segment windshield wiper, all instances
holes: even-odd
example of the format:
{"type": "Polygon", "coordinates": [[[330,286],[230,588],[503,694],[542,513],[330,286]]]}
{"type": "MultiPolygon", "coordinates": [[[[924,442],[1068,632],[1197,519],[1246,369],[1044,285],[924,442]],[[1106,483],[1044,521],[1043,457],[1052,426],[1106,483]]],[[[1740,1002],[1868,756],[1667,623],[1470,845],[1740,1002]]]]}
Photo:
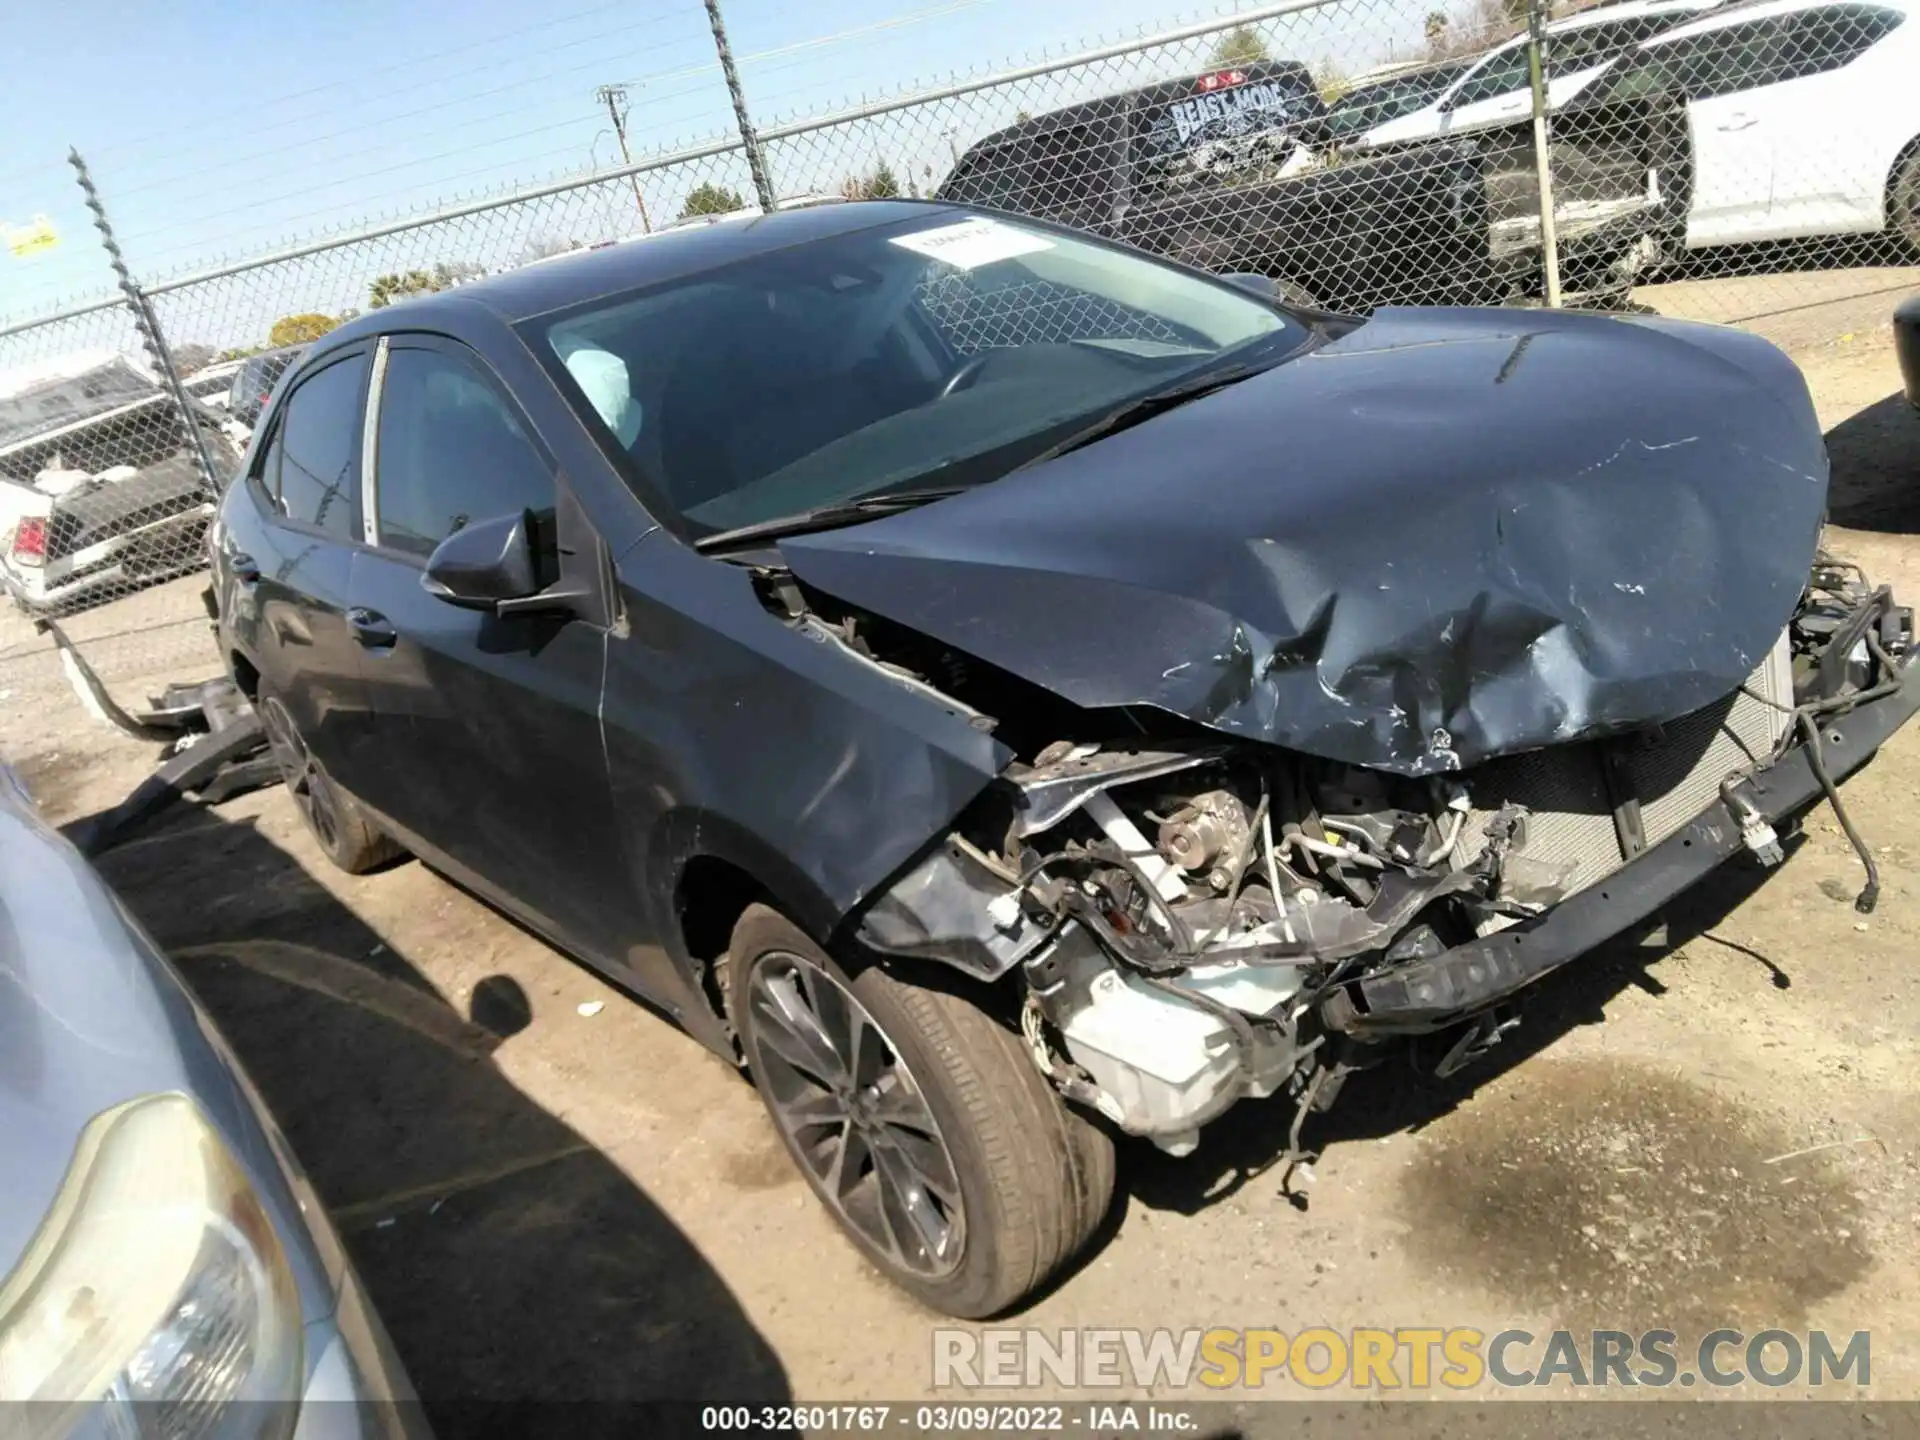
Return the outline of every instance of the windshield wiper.
{"type": "Polygon", "coordinates": [[[709,534],[694,541],[695,548],[703,551],[724,548],[744,542],[778,538],[832,528],[906,510],[963,492],[972,486],[944,486],[882,492],[828,504],[709,534]]]}
{"type": "Polygon", "coordinates": [[[1128,401],[1024,460],[1015,470],[1032,467],[1131,427],[1200,397],[1244,380],[1269,368],[1268,364],[1238,364],[1210,370],[1181,380],[1128,401]]]}

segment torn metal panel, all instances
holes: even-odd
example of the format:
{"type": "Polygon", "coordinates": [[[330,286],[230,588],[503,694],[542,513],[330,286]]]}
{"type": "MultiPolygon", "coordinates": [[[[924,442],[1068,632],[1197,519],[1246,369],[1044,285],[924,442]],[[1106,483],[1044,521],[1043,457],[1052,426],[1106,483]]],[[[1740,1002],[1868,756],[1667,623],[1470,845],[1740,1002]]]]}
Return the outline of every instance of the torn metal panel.
{"type": "Polygon", "coordinates": [[[1020,792],[1020,807],[1014,822],[1015,834],[1028,836],[1045,831],[1084,806],[1094,796],[1115,785],[1168,775],[1218,759],[1223,752],[1219,748],[1188,751],[1132,750],[1104,750],[1090,746],[1068,747],[1065,754],[1032,767],[1012,766],[1006,776],[1020,792]]]}
{"type": "Polygon", "coordinates": [[[1489,758],[1679,718],[1744,682],[1783,628],[1802,590],[1826,499],[1827,461],[1804,381],[1784,354],[1750,334],[1675,321],[1531,311],[1388,311],[1320,349],[1081,450],[936,505],[780,543],[785,560],[805,583],[934,637],[1087,707],[1156,707],[1230,734],[1410,776],[1459,770],[1489,758]]]}
{"type": "Polygon", "coordinates": [[[872,901],[859,920],[858,935],[864,944],[882,953],[940,960],[984,981],[999,978],[1051,936],[1054,930],[1025,913],[1013,884],[990,873],[979,861],[957,852],[951,839],[946,847],[935,850],[872,901]]]}

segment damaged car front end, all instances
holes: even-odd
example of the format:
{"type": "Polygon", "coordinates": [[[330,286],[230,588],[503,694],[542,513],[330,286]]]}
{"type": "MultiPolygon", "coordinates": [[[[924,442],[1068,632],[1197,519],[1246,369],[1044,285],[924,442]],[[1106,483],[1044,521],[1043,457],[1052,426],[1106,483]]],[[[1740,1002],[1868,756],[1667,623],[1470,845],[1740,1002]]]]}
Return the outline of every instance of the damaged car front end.
{"type": "Polygon", "coordinates": [[[1912,615],[1853,569],[1816,553],[1827,464],[1803,383],[1782,355],[1749,336],[1649,319],[1388,310],[1279,367],[1097,446],[943,504],[781,544],[790,605],[852,644],[987,714],[1016,757],[944,838],[863,909],[855,934],[873,952],[942,962],[1012,990],[1031,1059],[1068,1098],[1178,1154],[1236,1099],[1282,1093],[1325,1108],[1345,1076],[1395,1036],[1448,1031],[1441,1069],[1457,1068],[1499,1038],[1511,999],[1536,978],[1635,923],[1736,852],[1778,864],[1780,829],[1834,790],[1920,703],[1904,678],[1912,615]],[[1284,459],[1254,449],[1260,434],[1284,435],[1284,459]]]}
{"type": "MultiPolygon", "coordinates": [[[[1769,867],[1781,862],[1780,834],[1823,797],[1846,819],[1835,786],[1920,706],[1920,690],[1905,679],[1913,616],[1851,568],[1822,557],[1786,629],[1745,683],[1721,699],[1663,725],[1495,760],[1457,772],[1413,778],[1256,744],[1193,743],[1168,749],[1064,739],[1007,768],[999,787],[859,917],[860,942],[881,953],[942,960],[980,979],[1018,985],[1023,1032],[1036,1065],[1072,1100],[1177,1155],[1194,1149],[1202,1126],[1240,1099],[1290,1094],[1300,1115],[1331,1104],[1342,1080],[1399,1035],[1452,1031],[1437,1069],[1446,1074],[1481,1054],[1511,1021],[1505,1006],[1532,981],[1627,927],[1737,853],[1769,867]]],[[[1859,846],[1869,879],[1857,903],[1870,911],[1877,892],[1870,849],[1859,846]]]]}
{"type": "Polygon", "coordinates": [[[370,368],[363,423],[333,437],[338,454],[372,458],[373,515],[311,565],[312,525],[290,527],[272,498],[274,444],[257,444],[221,507],[214,562],[221,639],[317,843],[350,872],[411,850],[654,1002],[751,1075],[782,1144],[851,1240],[887,1277],[946,1314],[986,1317],[1030,1296],[1097,1235],[1114,1187],[1116,1134],[1188,1153],[1229,1106],[1273,1095],[1273,1151],[1300,1160],[1305,1116],[1334,1104],[1351,1072],[1421,1034],[1449,1072],[1497,1041],[1523,991],[1740,852],[1774,864],[1789,826],[1861,763],[1920,705],[1906,669],[1913,621],[1888,592],[1818,551],[1829,478],[1820,423],[1794,364],[1757,336],[1658,318],[1531,310],[1381,309],[1364,321],[1306,309],[1064,229],[945,204],[872,201],[713,224],[497,277],[343,326],[291,371],[269,427],[370,368]],[[519,458],[477,500],[426,457],[519,458]],[[355,627],[349,665],[332,667],[281,612],[355,627]],[[381,438],[391,424],[446,437],[410,450],[381,438]]]}
{"type": "Polygon", "coordinates": [[[1289,1096],[1288,1175],[1301,1160],[1304,1117],[1332,1106],[1347,1076],[1418,1035],[1440,1074],[1462,1068],[1501,1039],[1530,983],[1630,927],[1734,855],[1778,865],[1782,834],[1822,798],[1832,803],[1867,870],[1862,909],[1878,894],[1874,863],[1834,788],[1920,706],[1906,675],[1913,616],[1855,569],[1819,553],[1828,464],[1805,384],[1786,357],[1750,335],[1641,316],[1386,310],[1364,324],[1327,317],[1287,361],[1136,423],[1132,415],[991,484],[845,526],[805,528],[750,556],[768,609],[990,732],[1007,758],[995,778],[908,864],[851,909],[843,931],[861,953],[952,968],[982,987],[1034,1066],[1072,1106],[1177,1155],[1193,1151],[1206,1124],[1242,1099],[1289,1096]]]}

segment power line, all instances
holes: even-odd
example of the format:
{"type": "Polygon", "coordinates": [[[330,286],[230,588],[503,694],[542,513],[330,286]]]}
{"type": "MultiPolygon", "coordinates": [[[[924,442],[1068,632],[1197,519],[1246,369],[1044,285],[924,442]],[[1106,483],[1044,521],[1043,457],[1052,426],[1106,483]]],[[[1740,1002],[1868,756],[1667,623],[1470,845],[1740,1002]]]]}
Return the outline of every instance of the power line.
{"type": "MultiPolygon", "coordinates": [[[[239,156],[223,155],[220,161],[221,170],[268,160],[280,155],[310,149],[341,138],[378,131],[404,121],[429,116],[475,100],[515,93],[542,82],[587,73],[605,62],[597,58],[581,64],[526,77],[509,84],[463,93],[456,97],[412,110],[373,116],[361,122],[333,129],[327,133],[239,156]]],[[[122,197],[150,192],[206,172],[178,172],[117,189],[116,194],[122,197]]],[[[477,118],[479,122],[513,113],[507,109],[477,118]]],[[[661,50],[686,41],[671,41],[645,48],[649,50],[661,50]]],[[[599,43],[603,37],[587,37],[576,44],[599,43]]],[[[462,130],[477,121],[460,121],[462,130]]]]}
{"type": "MultiPolygon", "coordinates": [[[[281,104],[329,93],[379,77],[432,66],[449,57],[483,49],[525,35],[548,31],[584,18],[615,11],[631,13],[631,0],[610,0],[606,3],[546,18],[542,21],[420,56],[356,70],[353,74],[275,98],[281,104]]],[[[245,106],[207,113],[198,117],[210,129],[228,129],[232,121],[252,118],[245,106]]],[[[621,29],[638,30],[670,22],[680,17],[670,13],[652,15],[621,29]]],[[[148,142],[137,141],[115,151],[116,155],[141,154],[147,150],[148,142]]],[[[458,79],[500,67],[488,64],[447,78],[458,79]]],[[[301,121],[311,115],[294,115],[267,128],[301,121]]],[[[608,33],[622,33],[618,29],[586,37],[587,42],[602,41],[608,33]]],[[[524,52],[499,63],[516,64],[524,62],[524,52]]],[[[248,130],[257,134],[263,127],[249,123],[248,130]]],[[[168,140],[183,132],[175,128],[168,140]]]]}

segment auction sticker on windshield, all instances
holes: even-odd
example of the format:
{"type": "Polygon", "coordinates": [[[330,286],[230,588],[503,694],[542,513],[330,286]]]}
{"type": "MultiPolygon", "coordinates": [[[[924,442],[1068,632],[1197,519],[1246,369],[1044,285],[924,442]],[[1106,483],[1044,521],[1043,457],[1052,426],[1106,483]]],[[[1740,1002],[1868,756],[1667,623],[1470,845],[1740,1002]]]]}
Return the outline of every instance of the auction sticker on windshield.
{"type": "Polygon", "coordinates": [[[1055,248],[1052,241],[1040,235],[1012,227],[990,219],[980,218],[891,238],[891,243],[966,270],[1021,255],[1055,248]]]}

